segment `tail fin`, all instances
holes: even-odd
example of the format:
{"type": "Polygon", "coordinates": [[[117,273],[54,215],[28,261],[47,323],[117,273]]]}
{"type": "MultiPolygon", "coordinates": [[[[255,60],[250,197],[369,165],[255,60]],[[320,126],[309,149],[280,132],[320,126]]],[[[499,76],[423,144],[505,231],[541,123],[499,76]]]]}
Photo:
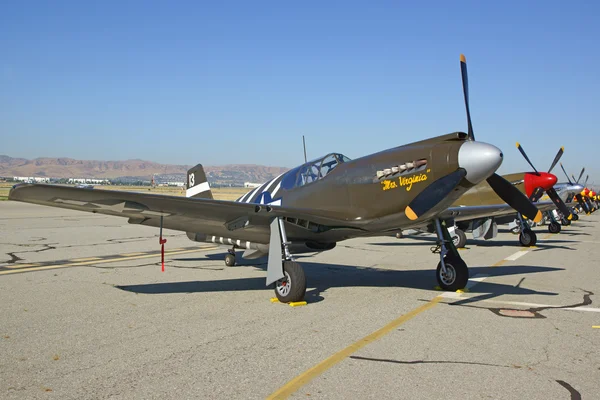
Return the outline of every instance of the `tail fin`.
{"type": "Polygon", "coordinates": [[[202,165],[199,164],[187,171],[187,184],[186,197],[213,199],[213,196],[202,165]]]}

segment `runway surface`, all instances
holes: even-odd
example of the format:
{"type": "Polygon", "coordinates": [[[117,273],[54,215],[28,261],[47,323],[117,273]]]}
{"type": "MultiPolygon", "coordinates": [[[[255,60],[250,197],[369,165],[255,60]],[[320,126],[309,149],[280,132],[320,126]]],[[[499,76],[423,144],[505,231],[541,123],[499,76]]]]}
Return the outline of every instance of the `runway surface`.
{"type": "Polygon", "coordinates": [[[439,258],[429,252],[434,239],[367,238],[342,242],[332,251],[300,258],[308,277],[307,306],[295,307],[270,302],[273,290],[264,286],[266,265],[238,258],[240,266],[226,268],[223,259],[226,248],[190,242],[182,232],[167,231],[167,260],[165,273],[161,272],[157,229],[126,224],[125,219],[4,201],[0,207],[0,398],[81,399],[290,398],[549,399],[600,398],[600,214],[586,216],[557,235],[550,235],[545,227],[536,228],[539,240],[537,248],[525,249],[517,245],[517,237],[502,230],[498,238],[487,242],[469,240],[468,248],[460,252],[471,269],[468,293],[436,292],[434,270],[439,258]]]}

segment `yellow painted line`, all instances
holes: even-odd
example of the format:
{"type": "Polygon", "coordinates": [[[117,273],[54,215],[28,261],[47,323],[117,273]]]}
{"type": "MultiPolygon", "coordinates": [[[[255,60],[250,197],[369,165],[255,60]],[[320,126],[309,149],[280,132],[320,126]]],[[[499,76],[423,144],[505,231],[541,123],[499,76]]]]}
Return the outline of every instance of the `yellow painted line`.
{"type": "Polygon", "coordinates": [[[11,264],[3,266],[2,268],[16,269],[21,268],[31,267],[41,265],[38,263],[22,264],[14,263],[16,264],[11,264]]]}
{"type": "Polygon", "coordinates": [[[87,261],[99,260],[103,258],[100,257],[86,257],[88,258],[71,259],[70,261],[74,262],[87,261]]]}
{"type": "Polygon", "coordinates": [[[315,378],[365,346],[379,339],[395,329],[402,324],[408,321],[423,312],[432,308],[440,302],[441,298],[439,295],[427,303],[403,315],[389,323],[383,327],[334,354],[290,381],[266,398],[269,399],[285,399],[294,393],[303,386],[307,384],[315,378]]]}
{"type": "Polygon", "coordinates": [[[503,259],[492,265],[492,267],[497,267],[502,265],[506,263],[507,260],[505,259],[503,259]]]}
{"type": "Polygon", "coordinates": [[[596,329],[600,329],[600,325],[598,326],[592,326],[592,328],[596,329]]]}
{"type": "MultiPolygon", "coordinates": [[[[269,396],[266,399],[286,399],[301,388],[326,371],[360,349],[384,336],[404,323],[415,317],[421,313],[434,307],[443,299],[445,293],[434,298],[427,303],[399,317],[378,330],[352,344],[322,361],[313,367],[307,370],[291,380],[269,396]]],[[[510,260],[502,259],[491,266],[496,267],[501,266],[510,260]]],[[[466,289],[456,294],[459,295],[470,290],[466,289]]],[[[277,298],[271,298],[271,302],[278,302],[277,298]]]]}
{"type": "MultiPolygon", "coordinates": [[[[152,253],[154,254],[149,254],[137,256],[103,259],[95,261],[87,261],[63,264],[61,265],[50,265],[37,267],[27,268],[26,271],[37,271],[70,267],[77,266],[82,266],[94,264],[113,263],[111,262],[125,261],[157,257],[161,253],[152,253]]],[[[212,246],[210,247],[204,247],[195,249],[165,253],[169,255],[184,254],[203,251],[219,248],[216,246],[212,246]]],[[[2,275],[23,272],[23,268],[18,270],[0,271],[0,275],[2,275]]]]}
{"type": "Polygon", "coordinates": [[[147,252],[135,252],[131,253],[128,253],[120,254],[121,256],[128,257],[137,256],[147,254],[147,252]]]}

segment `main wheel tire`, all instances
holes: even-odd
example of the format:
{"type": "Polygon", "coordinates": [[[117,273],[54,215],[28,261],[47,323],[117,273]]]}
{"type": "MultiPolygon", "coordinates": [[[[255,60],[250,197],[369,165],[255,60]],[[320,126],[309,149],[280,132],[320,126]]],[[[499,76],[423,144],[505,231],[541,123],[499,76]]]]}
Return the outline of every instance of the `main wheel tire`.
{"type": "Polygon", "coordinates": [[[232,267],[230,266],[235,266],[236,262],[236,258],[235,255],[228,253],[225,257],[225,262],[226,266],[232,267]]]}
{"type": "Polygon", "coordinates": [[[548,229],[550,233],[556,234],[560,232],[561,230],[561,225],[556,222],[552,221],[548,226],[548,229]]]}
{"type": "Polygon", "coordinates": [[[467,236],[466,235],[463,231],[459,229],[454,229],[454,234],[452,238],[454,246],[457,248],[464,248],[466,244],[467,240],[467,236]]]}
{"type": "Polygon", "coordinates": [[[564,218],[562,219],[561,220],[561,225],[563,226],[567,226],[571,225],[571,221],[564,218]]]}
{"type": "Polygon", "coordinates": [[[519,237],[519,241],[522,246],[527,247],[535,246],[535,245],[537,241],[537,235],[533,231],[529,229],[525,229],[520,233],[519,237]]]}
{"type": "Polygon", "coordinates": [[[304,298],[306,290],[306,278],[302,267],[297,262],[291,261],[284,261],[283,266],[284,278],[275,283],[275,294],[279,301],[283,303],[295,302],[302,301],[304,298]]]}
{"type": "Polygon", "coordinates": [[[463,289],[467,284],[469,276],[468,268],[465,262],[459,257],[447,255],[444,259],[446,270],[446,275],[442,271],[442,267],[441,262],[439,262],[436,270],[436,278],[440,287],[444,290],[451,291],[455,291],[459,289],[463,289]]]}
{"type": "Polygon", "coordinates": [[[574,213],[572,215],[572,221],[577,221],[579,218],[578,214],[574,213]]]}

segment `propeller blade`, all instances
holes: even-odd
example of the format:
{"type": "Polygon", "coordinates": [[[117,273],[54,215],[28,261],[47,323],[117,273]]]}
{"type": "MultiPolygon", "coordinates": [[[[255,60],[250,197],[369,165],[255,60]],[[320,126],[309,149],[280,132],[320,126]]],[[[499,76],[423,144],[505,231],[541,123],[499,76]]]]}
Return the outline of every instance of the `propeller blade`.
{"type": "Polygon", "coordinates": [[[544,191],[542,187],[536,187],[529,199],[532,202],[537,202],[542,196],[544,192],[544,191]]]}
{"type": "Polygon", "coordinates": [[[509,182],[497,174],[495,173],[486,179],[488,183],[500,198],[513,208],[529,219],[538,222],[542,220],[542,213],[538,210],[536,206],[532,204],[528,198],[509,182]]]}
{"type": "Polygon", "coordinates": [[[473,130],[470,113],[469,101],[468,78],[466,60],[465,56],[462,53],[460,56],[460,61],[462,81],[465,104],[467,116],[468,128],[468,136],[470,140],[475,140],[473,130]]]}
{"type": "Polygon", "coordinates": [[[561,147],[557,154],[548,171],[547,171],[549,174],[558,162],[562,156],[564,152],[564,147],[561,147]]]}
{"type": "Polygon", "coordinates": [[[588,213],[589,211],[589,209],[587,205],[583,200],[583,199],[582,195],[578,193],[576,196],[575,196],[578,202],[585,212],[588,213]]]}
{"type": "Polygon", "coordinates": [[[451,193],[466,175],[466,171],[461,168],[435,181],[416,196],[405,209],[406,216],[411,220],[415,220],[417,219],[432,209],[450,193],[451,193]]]}
{"type": "Polygon", "coordinates": [[[579,182],[583,175],[585,170],[585,167],[584,167],[581,172],[577,180],[576,179],[576,183],[580,183],[579,182]]]}
{"type": "Polygon", "coordinates": [[[517,149],[521,152],[521,153],[525,159],[533,169],[539,177],[540,174],[539,173],[530,160],[522,147],[518,141],[516,144],[517,149]]]}
{"type": "Polygon", "coordinates": [[[550,198],[561,212],[564,218],[568,220],[572,220],[572,215],[569,209],[559,196],[555,189],[554,188],[550,188],[547,192],[547,193],[550,198]]]}
{"type": "Polygon", "coordinates": [[[583,185],[585,187],[587,186],[588,178],[589,180],[589,175],[586,175],[586,179],[583,185]]]}
{"type": "MultiPolygon", "coordinates": [[[[571,176],[573,179],[573,181],[577,181],[575,179],[573,173],[571,176]]],[[[577,183],[578,182],[576,182],[576,183],[577,183]]]]}
{"type": "Polygon", "coordinates": [[[566,172],[566,171],[563,165],[562,164],[561,162],[560,165],[563,171],[566,176],[569,183],[570,184],[572,185],[573,184],[571,180],[566,172]]]}

